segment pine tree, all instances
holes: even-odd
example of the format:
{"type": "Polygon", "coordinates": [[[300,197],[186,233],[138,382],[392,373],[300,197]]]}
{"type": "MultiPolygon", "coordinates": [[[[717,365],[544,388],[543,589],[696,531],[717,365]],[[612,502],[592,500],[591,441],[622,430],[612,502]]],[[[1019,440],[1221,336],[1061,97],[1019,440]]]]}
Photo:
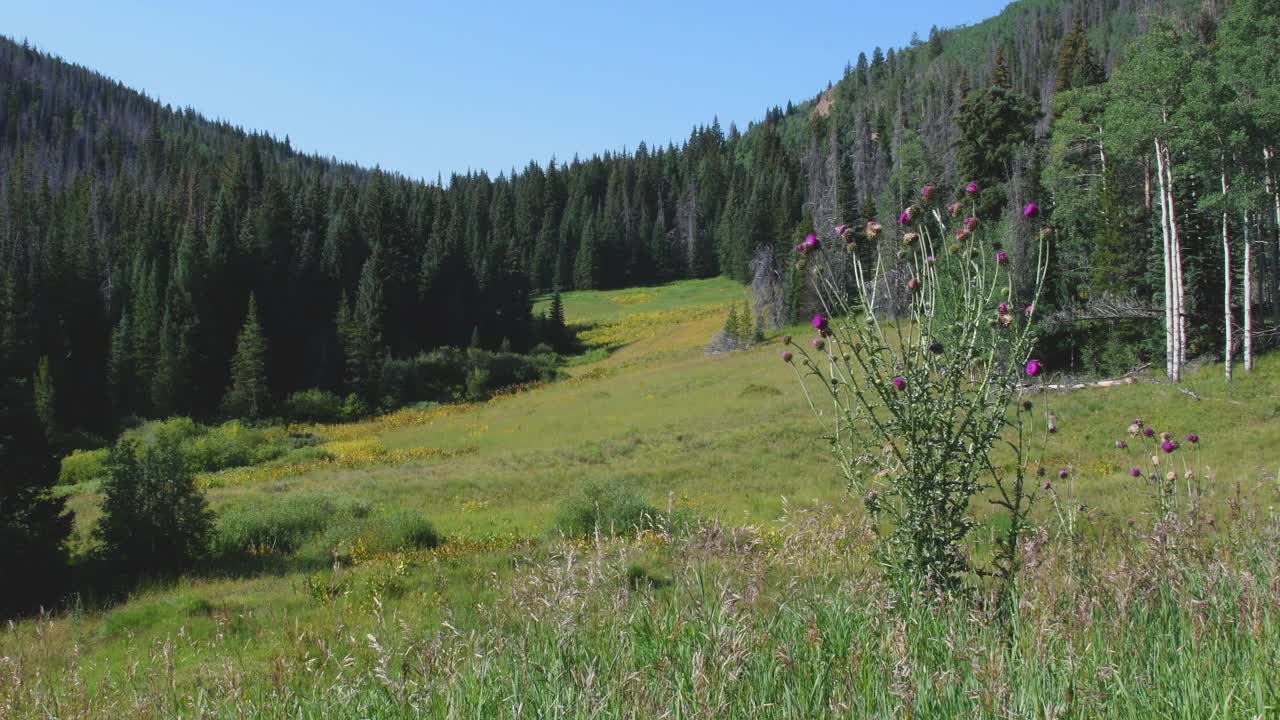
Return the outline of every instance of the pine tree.
{"type": "Polygon", "coordinates": [[[600,270],[594,218],[589,218],[584,225],[581,235],[579,247],[574,262],[574,289],[584,290],[595,289],[599,287],[600,270]]]}
{"type": "Polygon", "coordinates": [[[55,386],[50,370],[48,356],[42,356],[38,362],[36,375],[34,381],[35,411],[45,429],[47,435],[52,437],[57,429],[57,403],[55,386]]]}
{"type": "Polygon", "coordinates": [[[51,494],[58,477],[58,465],[47,439],[44,424],[35,412],[29,383],[8,377],[0,377],[0,474],[0,588],[0,617],[8,617],[55,599],[66,558],[65,543],[72,530],[72,516],[65,510],[65,498],[51,494]]]}
{"type": "Polygon", "coordinates": [[[563,304],[560,292],[557,288],[553,294],[549,312],[547,318],[549,336],[552,347],[559,352],[565,352],[568,336],[563,304]]]}
{"type": "Polygon", "coordinates": [[[265,416],[270,404],[267,374],[267,342],[259,323],[256,299],[252,294],[249,299],[248,310],[238,338],[236,351],[231,363],[231,383],[223,401],[223,411],[230,415],[252,419],[259,419],[265,416]]]}
{"type": "Polygon", "coordinates": [[[382,255],[380,246],[375,246],[362,268],[354,302],[346,317],[339,317],[339,329],[348,371],[348,381],[353,391],[372,406],[375,402],[380,378],[380,347],[382,343],[383,298],[382,255]]]}

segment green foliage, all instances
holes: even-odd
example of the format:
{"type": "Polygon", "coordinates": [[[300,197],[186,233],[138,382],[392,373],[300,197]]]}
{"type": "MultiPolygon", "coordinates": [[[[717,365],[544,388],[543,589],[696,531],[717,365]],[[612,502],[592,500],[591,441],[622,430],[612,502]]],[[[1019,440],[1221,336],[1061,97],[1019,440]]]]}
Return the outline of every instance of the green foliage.
{"type": "Polygon", "coordinates": [[[250,296],[247,314],[237,342],[237,351],[232,360],[231,375],[231,384],[223,401],[223,411],[233,416],[254,419],[262,418],[269,409],[271,399],[267,379],[267,344],[258,320],[256,298],[250,296]]]}
{"type": "Polygon", "coordinates": [[[1039,106],[1027,96],[997,84],[969,93],[956,112],[958,135],[956,142],[956,157],[957,171],[963,180],[977,182],[981,190],[977,211],[980,217],[995,218],[1004,207],[1003,185],[1008,179],[1017,148],[1032,142],[1035,136],[1035,125],[1040,116],[1039,106]]]}
{"type": "Polygon", "coordinates": [[[103,557],[126,572],[138,574],[167,573],[185,570],[208,552],[213,519],[203,492],[197,488],[178,441],[171,434],[159,433],[152,444],[144,446],[129,438],[118,441],[107,456],[107,478],[102,483],[102,515],[93,531],[103,557]]]}
{"type": "Polygon", "coordinates": [[[311,494],[291,494],[267,503],[239,504],[228,507],[219,512],[212,545],[213,556],[226,558],[248,553],[266,554],[273,553],[293,553],[309,540],[337,524],[367,516],[367,506],[350,502],[342,503],[328,496],[311,494]]]}
{"type": "Polygon", "coordinates": [[[72,516],[65,511],[65,499],[51,495],[51,491],[58,478],[58,469],[42,423],[33,406],[31,390],[25,382],[0,375],[0,529],[0,585],[5,589],[0,595],[0,617],[6,617],[55,600],[66,559],[65,543],[72,529],[72,516]]]}
{"type": "Polygon", "coordinates": [[[291,394],[281,408],[282,418],[290,422],[305,423],[333,423],[343,418],[343,399],[334,393],[319,389],[308,389],[291,394]]]}
{"type": "Polygon", "coordinates": [[[221,425],[205,429],[198,435],[188,438],[179,445],[180,452],[185,459],[188,468],[197,473],[214,472],[226,469],[257,464],[273,459],[286,452],[281,443],[271,443],[264,431],[248,427],[239,421],[229,421],[221,425]]]}
{"type": "Polygon", "coordinates": [[[36,375],[34,380],[35,410],[48,435],[52,436],[58,430],[56,409],[57,405],[56,392],[50,371],[48,357],[41,357],[38,363],[36,375]]]}
{"type": "Polygon", "coordinates": [[[442,542],[442,538],[428,519],[420,513],[405,509],[397,509],[367,524],[365,532],[360,536],[367,549],[372,552],[391,552],[395,551],[434,548],[442,542]]]}
{"type": "Polygon", "coordinates": [[[589,482],[562,501],[554,526],[555,531],[569,537],[587,537],[598,531],[603,535],[627,535],[656,527],[660,516],[658,510],[649,504],[632,487],[600,482],[589,482]]]}
{"type": "Polygon", "coordinates": [[[59,485],[80,485],[102,479],[107,473],[106,465],[108,450],[104,448],[96,450],[76,450],[62,458],[58,482],[59,485]]]}

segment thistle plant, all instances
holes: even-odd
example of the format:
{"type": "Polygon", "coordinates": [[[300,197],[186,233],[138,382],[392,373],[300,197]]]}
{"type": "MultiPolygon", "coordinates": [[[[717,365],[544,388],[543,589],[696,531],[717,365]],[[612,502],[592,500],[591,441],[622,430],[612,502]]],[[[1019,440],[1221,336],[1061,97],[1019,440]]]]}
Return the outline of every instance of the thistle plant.
{"type": "Polygon", "coordinates": [[[795,367],[807,400],[823,426],[841,472],[851,491],[863,496],[880,535],[879,562],[892,575],[918,589],[949,590],[977,571],[1007,577],[1015,573],[1017,540],[1034,494],[1026,479],[1028,440],[1024,427],[1030,408],[1010,414],[1009,406],[1023,379],[1039,375],[1042,363],[1030,356],[1034,342],[1031,322],[1046,271],[1045,233],[1036,244],[1031,297],[1015,297],[1008,255],[998,244],[981,243],[982,226],[961,201],[943,209],[935,202],[940,192],[932,184],[921,190],[921,202],[904,210],[899,218],[901,242],[895,261],[882,255],[873,268],[864,268],[856,252],[859,241],[873,240],[885,230],[874,221],[857,231],[845,226],[835,228],[833,246],[812,235],[796,248],[812,279],[822,310],[812,320],[814,343],[792,342],[783,358],[795,367]],[[975,524],[972,500],[987,488],[994,492],[993,502],[1010,514],[1010,536],[1000,543],[995,564],[988,568],[974,568],[964,544],[975,524]],[[991,453],[1007,429],[1013,427],[1014,472],[997,467],[991,453]],[[905,296],[906,316],[891,320],[880,311],[886,293],[905,296]],[[818,377],[827,397],[812,390],[806,376],[818,377]]]}

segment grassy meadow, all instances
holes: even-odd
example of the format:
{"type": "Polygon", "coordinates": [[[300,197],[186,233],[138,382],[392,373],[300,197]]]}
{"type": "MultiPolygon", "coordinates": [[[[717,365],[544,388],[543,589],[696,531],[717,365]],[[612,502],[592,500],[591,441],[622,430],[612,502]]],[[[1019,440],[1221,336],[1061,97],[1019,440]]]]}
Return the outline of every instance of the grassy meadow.
{"type": "MultiPolygon", "coordinates": [[[[1227,387],[1218,366],[1201,367],[1178,389],[1151,375],[1134,385],[1029,396],[1058,423],[1043,465],[1070,475],[1041,499],[1015,619],[997,624],[983,595],[926,608],[895,606],[869,559],[871,533],[858,500],[848,497],[791,367],[779,360],[778,332],[752,350],[708,356],[703,349],[745,290],[729,280],[714,279],[616,291],[566,293],[565,311],[586,349],[556,381],[475,404],[412,409],[354,424],[260,429],[272,437],[313,437],[317,448],[199,477],[218,516],[225,556],[176,581],[143,586],[116,604],[85,597],[65,612],[24,621],[0,631],[0,717],[753,717],[1280,718],[1280,514],[1280,356],[1269,355],[1227,387]],[[1179,436],[1195,431],[1206,472],[1204,514],[1162,520],[1152,517],[1149,493],[1127,475],[1134,458],[1114,446],[1134,417],[1179,436]],[[554,527],[584,486],[636,495],[662,516],[645,531],[563,538],[554,527]]],[[[89,480],[69,488],[82,550],[100,498],[89,480]]]]}

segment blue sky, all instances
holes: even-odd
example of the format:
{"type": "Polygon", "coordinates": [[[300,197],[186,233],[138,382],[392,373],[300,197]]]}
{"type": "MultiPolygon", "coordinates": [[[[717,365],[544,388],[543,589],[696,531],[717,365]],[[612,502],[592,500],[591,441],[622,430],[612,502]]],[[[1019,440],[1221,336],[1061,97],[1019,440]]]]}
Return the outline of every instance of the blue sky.
{"type": "Polygon", "coordinates": [[[228,0],[219,3],[60,0],[5,3],[0,32],[98,71],[171,104],[290,139],[295,148],[428,179],[470,169],[498,172],[551,159],[685,139],[693,126],[718,116],[725,127],[733,120],[744,128],[768,107],[811,98],[863,51],[906,45],[915,31],[925,38],[932,24],[944,27],[973,23],[998,12],[1006,0],[784,3],[574,1],[556,2],[291,2],[228,0]]]}

